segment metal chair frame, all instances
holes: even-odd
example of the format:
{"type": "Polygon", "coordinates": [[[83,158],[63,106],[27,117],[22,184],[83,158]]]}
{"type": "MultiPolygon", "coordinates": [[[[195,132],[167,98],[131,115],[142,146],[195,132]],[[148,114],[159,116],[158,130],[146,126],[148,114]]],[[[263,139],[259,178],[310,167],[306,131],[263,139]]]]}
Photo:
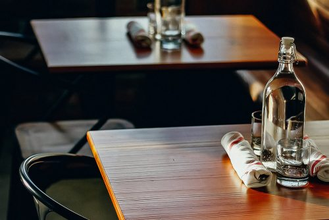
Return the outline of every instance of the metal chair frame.
{"type": "Polygon", "coordinates": [[[84,177],[101,177],[94,158],[72,154],[54,153],[43,153],[39,154],[33,155],[24,160],[21,165],[19,171],[21,181],[25,187],[33,197],[36,207],[39,219],[44,220],[50,212],[55,212],[65,218],[70,219],[84,220],[88,219],[83,216],[66,207],[49,196],[44,191],[51,182],[60,178],[57,174],[50,178],[44,178],[38,174],[52,173],[52,169],[59,170],[63,170],[67,178],[71,173],[74,178],[81,176],[84,177]],[[46,182],[39,185],[36,182],[41,179],[46,182]],[[84,172],[77,172],[73,172],[76,170],[81,170],[84,172]],[[39,177],[37,178],[33,178],[33,174],[39,177]],[[38,168],[42,169],[42,173],[39,169],[38,168]],[[73,166],[76,169],[72,169],[73,166]],[[67,167],[71,167],[71,169],[67,167]]]}
{"type": "MultiPolygon", "coordinates": [[[[71,81],[56,77],[46,72],[40,72],[19,64],[0,55],[0,69],[6,74],[15,74],[30,77],[52,87],[58,88],[63,90],[59,97],[54,102],[45,112],[37,121],[49,121],[54,114],[70,98],[73,93],[77,92],[81,94],[90,94],[93,92],[89,87],[85,87],[80,84],[85,75],[80,75],[71,81]]],[[[17,174],[17,170],[23,159],[19,145],[14,132],[16,125],[8,124],[9,129],[9,133],[16,146],[13,151],[12,159],[11,178],[10,183],[11,187],[10,192],[8,214],[7,213],[9,219],[15,219],[16,213],[15,215],[16,210],[17,200],[21,201],[30,202],[28,197],[21,198],[21,195],[23,188],[19,181],[19,177],[17,174]]],[[[22,34],[6,32],[0,32],[0,39],[11,40],[25,43],[33,45],[34,49],[23,59],[23,63],[30,61],[37,53],[40,49],[38,45],[37,41],[34,37],[28,36],[22,34]]],[[[72,148],[69,152],[72,153],[77,153],[84,145],[88,141],[85,134],[72,148]]],[[[110,113],[107,112],[90,130],[96,130],[102,127],[106,122],[110,113]]],[[[40,205],[41,213],[44,207],[40,205]]],[[[84,218],[77,218],[78,219],[86,219],[84,218]]],[[[110,105],[106,106],[110,108],[110,105]]]]}
{"type": "Polygon", "coordinates": [[[20,33],[8,32],[4,31],[0,31],[0,39],[9,40],[13,40],[19,42],[27,43],[33,45],[34,47],[28,54],[25,58],[24,61],[26,62],[33,58],[40,50],[37,40],[32,36],[25,35],[20,33]]]}

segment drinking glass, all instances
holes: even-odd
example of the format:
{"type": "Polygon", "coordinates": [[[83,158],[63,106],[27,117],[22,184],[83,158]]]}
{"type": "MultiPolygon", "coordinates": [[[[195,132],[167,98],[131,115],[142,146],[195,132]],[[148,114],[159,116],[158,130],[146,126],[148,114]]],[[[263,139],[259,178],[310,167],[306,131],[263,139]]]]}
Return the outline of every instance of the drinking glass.
{"type": "Polygon", "coordinates": [[[281,185],[286,187],[297,188],[303,187],[308,185],[308,180],[309,168],[308,166],[310,158],[310,146],[307,142],[305,145],[302,138],[293,139],[285,138],[278,141],[276,148],[277,148],[276,164],[277,178],[277,183],[281,185]]]}
{"type": "Polygon", "coordinates": [[[155,14],[154,3],[151,3],[151,2],[147,4],[148,14],[147,12],[148,22],[148,36],[152,38],[153,38],[156,33],[156,21],[155,14]]]}
{"type": "Polygon", "coordinates": [[[258,157],[260,156],[261,146],[261,134],[262,112],[263,111],[259,110],[254,112],[251,114],[251,146],[254,152],[258,157]]]}
{"type": "Polygon", "coordinates": [[[156,23],[156,39],[160,40],[161,42],[162,49],[167,50],[177,50],[181,48],[181,41],[182,35],[184,31],[183,26],[183,22],[185,14],[184,8],[185,6],[185,0],[155,0],[154,7],[155,7],[156,23]]]}

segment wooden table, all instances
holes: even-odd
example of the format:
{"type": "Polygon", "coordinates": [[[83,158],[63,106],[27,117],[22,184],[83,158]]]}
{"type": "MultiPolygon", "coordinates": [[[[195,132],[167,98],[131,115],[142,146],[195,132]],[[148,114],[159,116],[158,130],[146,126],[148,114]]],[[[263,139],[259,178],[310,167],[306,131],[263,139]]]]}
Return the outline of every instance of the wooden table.
{"type": "MultiPolygon", "coordinates": [[[[239,69],[264,68],[276,67],[279,38],[252,15],[232,15],[230,16],[187,16],[186,20],[196,25],[204,35],[205,41],[201,48],[192,48],[184,44],[182,50],[169,53],[160,49],[160,42],[154,43],[151,50],[136,49],[131,42],[126,34],[126,24],[132,20],[139,21],[147,30],[147,18],[141,17],[117,18],[90,18],[68,19],[32,20],[32,26],[41,48],[50,72],[82,72],[148,70],[171,69],[171,70],[194,69],[230,68],[239,69]]],[[[306,59],[299,54],[300,64],[306,63],[306,59]]]]}
{"type": "MultiPolygon", "coordinates": [[[[327,219],[329,215],[329,184],[320,182],[316,179],[311,179],[309,187],[301,189],[289,189],[276,185],[274,181],[268,186],[263,188],[251,189],[246,188],[240,180],[233,169],[229,159],[220,143],[221,138],[225,133],[235,130],[239,131],[249,140],[250,125],[224,125],[222,126],[212,126],[190,127],[121,130],[103,131],[92,131],[88,133],[88,139],[107,188],[120,219],[259,219],[327,219]]],[[[329,121],[316,121],[306,123],[306,132],[316,143],[321,150],[328,155],[329,149],[329,121]]]]}

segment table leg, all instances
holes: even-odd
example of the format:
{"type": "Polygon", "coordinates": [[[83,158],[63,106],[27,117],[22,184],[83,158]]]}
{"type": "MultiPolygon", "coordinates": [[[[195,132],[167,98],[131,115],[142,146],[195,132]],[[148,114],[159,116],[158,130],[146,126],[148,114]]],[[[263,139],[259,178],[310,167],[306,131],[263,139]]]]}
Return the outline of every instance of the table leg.
{"type": "MultiPolygon", "coordinates": [[[[97,102],[102,102],[97,104],[98,107],[92,106],[88,106],[90,107],[94,109],[95,109],[97,113],[98,111],[99,119],[96,124],[95,124],[88,130],[98,130],[106,123],[109,118],[114,116],[115,114],[115,97],[116,91],[115,86],[115,82],[116,78],[114,73],[109,75],[96,77],[94,83],[94,88],[96,93],[91,96],[97,95],[95,96],[102,97],[95,101],[97,102]]],[[[86,133],[73,147],[69,152],[70,153],[76,153],[84,146],[87,141],[87,130],[86,133]]]]}
{"type": "MultiPolygon", "coordinates": [[[[87,140],[87,132],[74,146],[69,152],[70,153],[76,154],[74,153],[76,153],[86,144],[87,140]]],[[[90,130],[98,130],[105,124],[108,119],[108,117],[107,115],[103,117],[98,120],[96,124],[91,127],[90,130]]]]}

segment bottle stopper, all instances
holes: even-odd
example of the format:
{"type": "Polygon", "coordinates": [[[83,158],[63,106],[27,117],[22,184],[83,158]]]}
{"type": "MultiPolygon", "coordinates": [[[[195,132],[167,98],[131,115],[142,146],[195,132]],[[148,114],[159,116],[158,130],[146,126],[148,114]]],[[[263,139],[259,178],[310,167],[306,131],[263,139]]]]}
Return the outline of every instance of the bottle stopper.
{"type": "Polygon", "coordinates": [[[289,49],[293,43],[294,42],[294,38],[290,37],[282,37],[281,41],[283,45],[284,45],[286,49],[289,49]]]}

